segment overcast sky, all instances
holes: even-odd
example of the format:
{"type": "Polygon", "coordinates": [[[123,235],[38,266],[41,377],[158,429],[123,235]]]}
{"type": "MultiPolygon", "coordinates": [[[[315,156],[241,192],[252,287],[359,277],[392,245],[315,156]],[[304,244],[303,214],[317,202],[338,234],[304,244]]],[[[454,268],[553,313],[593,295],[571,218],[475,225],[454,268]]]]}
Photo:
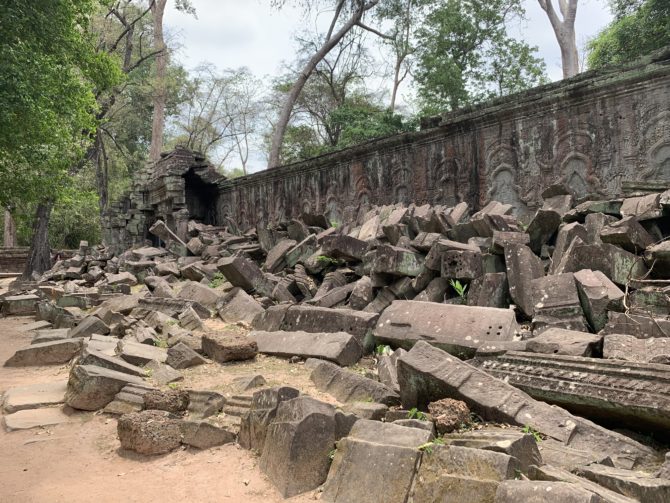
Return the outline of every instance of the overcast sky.
{"type": "MultiPolygon", "coordinates": [[[[310,25],[314,20],[305,19],[300,10],[289,6],[279,11],[270,7],[270,0],[191,0],[197,12],[197,18],[174,10],[174,2],[170,0],[163,24],[171,37],[181,45],[176,58],[189,70],[204,62],[212,63],[220,69],[247,66],[258,76],[281,74],[281,62],[293,60],[296,49],[292,36],[310,25]]],[[[525,0],[527,19],[519,22],[511,31],[514,35],[538,47],[540,56],[544,58],[550,78],[554,80],[560,79],[562,74],[559,49],[548,19],[536,0],[525,0]]],[[[576,20],[577,43],[580,48],[612,19],[605,0],[580,0],[576,20]]],[[[321,16],[322,23],[328,21],[329,12],[321,16]]]]}

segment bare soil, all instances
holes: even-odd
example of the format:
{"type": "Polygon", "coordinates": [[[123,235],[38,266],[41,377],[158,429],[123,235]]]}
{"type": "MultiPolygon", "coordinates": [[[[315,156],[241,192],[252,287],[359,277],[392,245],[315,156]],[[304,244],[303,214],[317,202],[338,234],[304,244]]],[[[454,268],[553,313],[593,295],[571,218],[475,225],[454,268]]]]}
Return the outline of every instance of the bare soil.
{"type": "MultiPolygon", "coordinates": [[[[203,450],[186,448],[161,456],[146,457],[122,450],[116,434],[116,419],[103,414],[74,412],[71,423],[33,430],[8,432],[0,427],[0,503],[119,502],[222,502],[269,503],[287,501],[293,503],[313,501],[319,495],[310,492],[284,501],[258,467],[258,457],[234,444],[203,450]]],[[[218,390],[228,395],[234,394],[230,384],[234,378],[244,374],[261,373],[271,385],[288,384],[320,399],[333,402],[332,398],[315,390],[309,380],[309,372],[301,364],[290,364],[284,360],[259,355],[255,361],[225,365],[212,363],[184,371],[185,379],[181,385],[185,388],[218,390]]],[[[66,379],[70,368],[66,366],[11,368],[0,367],[0,392],[15,386],[66,379]]],[[[0,318],[0,365],[18,349],[29,344],[33,334],[19,332],[20,327],[35,320],[31,317],[0,318]]],[[[208,328],[215,329],[218,322],[211,321],[208,328]]]]}

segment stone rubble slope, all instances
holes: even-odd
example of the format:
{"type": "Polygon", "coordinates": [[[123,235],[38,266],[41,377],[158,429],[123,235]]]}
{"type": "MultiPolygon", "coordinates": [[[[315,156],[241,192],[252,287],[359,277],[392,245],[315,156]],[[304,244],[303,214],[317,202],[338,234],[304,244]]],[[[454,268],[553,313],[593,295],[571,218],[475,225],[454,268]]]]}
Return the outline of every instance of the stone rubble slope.
{"type": "Polygon", "coordinates": [[[201,449],[236,441],[260,455],[259,465],[285,498],[321,487],[323,501],[442,501],[446,499],[477,502],[540,501],[668,501],[670,497],[670,460],[663,461],[670,416],[670,262],[670,191],[611,200],[577,200],[560,184],[544,190],[544,204],[529,221],[518,221],[511,205],[493,201],[473,214],[464,202],[453,207],[425,205],[362,207],[347,214],[346,223],[330,222],[325,215],[303,214],[300,218],[241,230],[235,225],[215,227],[191,221],[184,240],[160,221],[152,225],[153,242],[116,254],[104,246],[90,247],[86,243],[35,281],[17,283],[0,301],[2,315],[34,315],[34,343],[10,357],[5,366],[72,365],[68,383],[43,383],[27,389],[6,390],[3,409],[8,430],[67,421],[75,411],[102,411],[117,416],[121,447],[147,455],[165,453],[184,445],[201,449]],[[243,365],[262,352],[308,366],[314,386],[334,399],[326,404],[289,386],[271,387],[260,374],[239,382],[239,394],[227,397],[210,390],[172,389],[184,379],[183,370],[196,365],[243,365]],[[223,320],[225,329],[208,330],[210,317],[223,320]]]}

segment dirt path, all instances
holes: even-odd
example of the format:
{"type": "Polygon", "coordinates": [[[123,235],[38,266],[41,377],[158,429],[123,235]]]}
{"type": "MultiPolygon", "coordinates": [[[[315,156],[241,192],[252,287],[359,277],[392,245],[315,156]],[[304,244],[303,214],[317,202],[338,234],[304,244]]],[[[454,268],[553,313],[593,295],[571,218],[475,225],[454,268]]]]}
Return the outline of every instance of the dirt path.
{"type": "MultiPolygon", "coordinates": [[[[301,502],[314,501],[315,494],[309,493],[284,501],[256,466],[258,459],[249,452],[233,444],[207,450],[183,449],[163,456],[143,457],[120,450],[116,432],[116,420],[108,416],[88,413],[77,413],[74,422],[47,428],[8,433],[0,427],[0,503],[121,502],[160,502],[164,503],[242,501],[246,503],[301,502]]],[[[244,373],[259,372],[266,376],[271,384],[297,383],[298,388],[312,392],[306,370],[277,359],[261,358],[253,363],[225,368],[215,364],[205,365],[186,374],[185,386],[224,390],[233,377],[244,373]]],[[[65,379],[68,373],[67,365],[47,367],[13,368],[0,367],[0,392],[14,386],[65,379]]],[[[33,318],[0,318],[0,365],[18,349],[29,344],[32,335],[18,331],[22,325],[32,322],[33,318]]]]}

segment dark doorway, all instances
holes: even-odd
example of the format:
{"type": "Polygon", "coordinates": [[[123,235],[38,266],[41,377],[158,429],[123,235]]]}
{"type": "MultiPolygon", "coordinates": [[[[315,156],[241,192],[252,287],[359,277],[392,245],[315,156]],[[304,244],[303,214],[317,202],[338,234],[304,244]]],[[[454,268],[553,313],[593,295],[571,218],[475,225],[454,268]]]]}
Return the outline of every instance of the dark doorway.
{"type": "Polygon", "coordinates": [[[216,184],[204,182],[192,168],[183,177],[185,180],[185,193],[187,208],[192,219],[211,225],[217,225],[216,210],[216,204],[218,196],[218,192],[216,184]]]}

